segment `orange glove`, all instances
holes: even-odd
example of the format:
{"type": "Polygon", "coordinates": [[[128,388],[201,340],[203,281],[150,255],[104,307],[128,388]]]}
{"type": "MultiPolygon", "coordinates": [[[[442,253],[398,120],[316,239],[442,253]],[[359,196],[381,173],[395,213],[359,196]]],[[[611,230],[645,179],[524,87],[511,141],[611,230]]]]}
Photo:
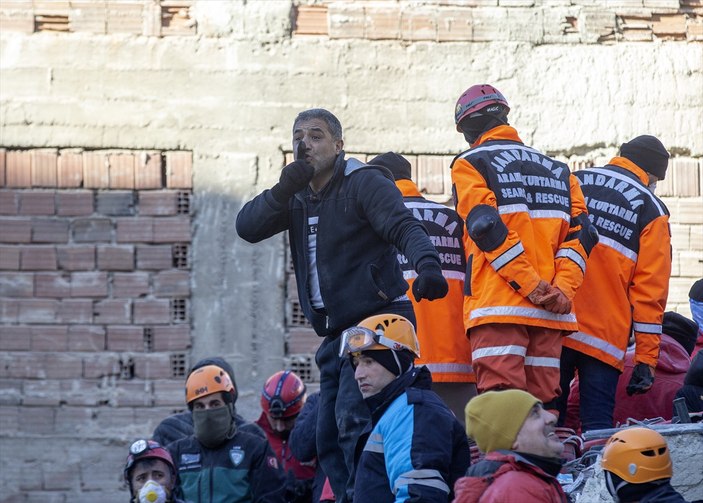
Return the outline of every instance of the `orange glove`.
{"type": "Polygon", "coordinates": [[[555,295],[543,303],[545,309],[550,312],[563,315],[571,313],[572,307],[572,302],[568,298],[558,287],[554,287],[550,285],[550,293],[555,293],[555,295]]]}
{"type": "Polygon", "coordinates": [[[538,305],[542,305],[547,302],[551,302],[558,296],[559,292],[554,289],[550,284],[541,279],[537,286],[527,297],[533,304],[538,305]]]}

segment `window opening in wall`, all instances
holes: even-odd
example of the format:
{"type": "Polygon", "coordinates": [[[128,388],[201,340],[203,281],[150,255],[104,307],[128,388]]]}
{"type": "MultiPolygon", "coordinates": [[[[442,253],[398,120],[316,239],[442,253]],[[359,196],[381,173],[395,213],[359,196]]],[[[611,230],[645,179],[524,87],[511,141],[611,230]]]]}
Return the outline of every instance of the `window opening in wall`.
{"type": "Polygon", "coordinates": [[[175,353],[170,355],[170,359],[171,367],[172,377],[177,378],[182,378],[186,377],[187,373],[187,357],[185,353],[175,353]]]}
{"type": "Polygon", "coordinates": [[[285,367],[298,375],[305,383],[319,382],[319,371],[314,359],[314,355],[308,354],[305,355],[301,354],[288,356],[285,361],[285,367]]]}
{"type": "Polygon", "coordinates": [[[290,309],[290,313],[288,323],[289,327],[312,327],[308,321],[305,317],[301,307],[300,302],[296,299],[289,299],[290,309]]]}
{"type": "Polygon", "coordinates": [[[149,352],[153,351],[153,329],[151,328],[144,328],[143,330],[144,350],[145,352],[149,352]]]}
{"type": "Polygon", "coordinates": [[[171,299],[170,303],[171,317],[172,322],[177,323],[187,322],[187,299],[171,299]]]}
{"type": "Polygon", "coordinates": [[[177,214],[185,215],[189,215],[191,210],[191,202],[192,194],[187,191],[177,191],[177,214]]]}
{"type": "Polygon", "coordinates": [[[120,370],[119,377],[120,379],[129,380],[133,379],[135,374],[134,363],[133,359],[130,357],[125,360],[120,359],[119,362],[120,370]]]}
{"type": "Polygon", "coordinates": [[[189,269],[189,246],[185,244],[174,244],[172,247],[172,251],[173,267],[180,269],[189,269]]]}

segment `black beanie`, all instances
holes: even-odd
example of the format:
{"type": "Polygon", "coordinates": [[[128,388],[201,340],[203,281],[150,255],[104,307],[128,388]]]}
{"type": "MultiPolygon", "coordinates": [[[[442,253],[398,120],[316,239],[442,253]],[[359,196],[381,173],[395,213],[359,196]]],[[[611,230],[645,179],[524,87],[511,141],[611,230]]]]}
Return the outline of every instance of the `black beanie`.
{"type": "Polygon", "coordinates": [[[693,284],[689,292],[689,298],[695,301],[699,302],[703,302],[703,279],[700,279],[693,284]]]}
{"type": "Polygon", "coordinates": [[[646,172],[656,176],[658,179],[663,180],[666,174],[668,164],[669,154],[660,140],[653,136],[649,135],[641,135],[621,145],[620,150],[620,155],[630,160],[646,172]]]}
{"type": "Polygon", "coordinates": [[[397,377],[411,368],[414,360],[414,355],[410,352],[406,350],[394,351],[389,349],[387,350],[371,350],[363,351],[362,354],[373,359],[397,377]],[[398,360],[395,360],[393,352],[398,360]],[[400,363],[400,368],[399,370],[398,363],[400,363]]]}
{"type": "Polygon", "coordinates": [[[691,355],[695,347],[698,334],[698,326],[696,322],[687,318],[676,312],[665,312],[663,320],[662,332],[673,338],[691,355]]]}
{"type": "Polygon", "coordinates": [[[406,179],[411,180],[411,166],[408,160],[402,156],[393,152],[387,152],[376,157],[369,161],[368,164],[373,165],[379,165],[388,169],[392,174],[395,180],[406,179]]]}

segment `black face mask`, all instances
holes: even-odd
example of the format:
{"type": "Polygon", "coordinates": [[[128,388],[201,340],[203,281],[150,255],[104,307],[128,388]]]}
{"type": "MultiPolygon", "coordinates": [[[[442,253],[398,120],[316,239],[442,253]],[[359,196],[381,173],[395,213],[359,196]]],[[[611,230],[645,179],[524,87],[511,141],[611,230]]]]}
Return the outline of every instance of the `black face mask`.
{"type": "Polygon", "coordinates": [[[486,114],[473,117],[467,117],[458,124],[467,142],[471,145],[477,142],[478,138],[484,133],[500,125],[507,125],[508,123],[505,114],[495,115],[486,114]]]}
{"type": "Polygon", "coordinates": [[[235,432],[235,425],[233,419],[232,404],[227,404],[226,406],[213,409],[192,410],[195,437],[206,447],[212,449],[218,447],[226,440],[233,437],[235,432]]]}

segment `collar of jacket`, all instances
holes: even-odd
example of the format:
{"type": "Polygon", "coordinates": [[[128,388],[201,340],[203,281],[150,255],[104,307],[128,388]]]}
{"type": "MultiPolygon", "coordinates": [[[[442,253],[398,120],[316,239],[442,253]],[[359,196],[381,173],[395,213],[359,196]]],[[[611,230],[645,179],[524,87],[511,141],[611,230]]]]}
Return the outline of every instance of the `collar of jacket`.
{"type": "Polygon", "coordinates": [[[431,389],[431,375],[428,369],[423,365],[421,366],[414,366],[406,372],[395,379],[376,395],[365,399],[365,401],[372,415],[372,423],[376,424],[385,411],[392,402],[406,391],[407,388],[412,387],[423,389],[431,389]]]}
{"type": "MultiPolygon", "coordinates": [[[[507,461],[511,458],[513,462],[528,466],[533,470],[539,473],[542,473],[551,477],[556,477],[550,473],[532,459],[537,456],[531,455],[528,458],[525,454],[510,450],[496,450],[486,456],[486,459],[490,460],[507,461]]],[[[544,457],[536,457],[542,460],[549,460],[550,462],[557,463],[561,468],[562,461],[556,458],[552,460],[544,457]]]]}
{"type": "Polygon", "coordinates": [[[404,197],[423,197],[416,184],[412,180],[406,179],[401,179],[394,182],[404,197]]]}
{"type": "Polygon", "coordinates": [[[481,135],[473,146],[471,147],[474,148],[487,142],[497,140],[507,140],[519,142],[524,144],[517,132],[516,129],[508,125],[501,125],[489,130],[481,135]]]}
{"type": "Polygon", "coordinates": [[[622,168],[632,173],[646,186],[649,184],[649,178],[646,172],[639,167],[639,166],[628,159],[624,157],[616,156],[610,160],[609,165],[614,165],[622,168]]]}

